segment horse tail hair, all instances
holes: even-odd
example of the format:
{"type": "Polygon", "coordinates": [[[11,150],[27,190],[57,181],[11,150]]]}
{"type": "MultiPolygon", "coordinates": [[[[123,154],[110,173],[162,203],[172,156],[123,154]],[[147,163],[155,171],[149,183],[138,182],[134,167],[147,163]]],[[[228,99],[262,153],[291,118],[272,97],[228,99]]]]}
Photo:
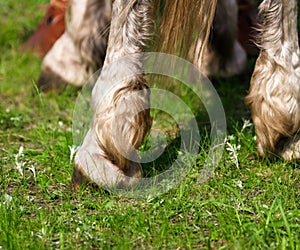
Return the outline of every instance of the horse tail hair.
{"type": "Polygon", "coordinates": [[[168,0],[164,1],[160,0],[155,0],[155,5],[154,10],[159,23],[158,28],[159,39],[158,40],[158,50],[164,52],[178,55],[184,58],[188,58],[189,51],[196,39],[200,38],[203,42],[200,54],[207,45],[210,32],[214,17],[217,0],[206,1],[192,0],[168,0]],[[162,14],[160,20],[160,15],[163,8],[162,14]]]}

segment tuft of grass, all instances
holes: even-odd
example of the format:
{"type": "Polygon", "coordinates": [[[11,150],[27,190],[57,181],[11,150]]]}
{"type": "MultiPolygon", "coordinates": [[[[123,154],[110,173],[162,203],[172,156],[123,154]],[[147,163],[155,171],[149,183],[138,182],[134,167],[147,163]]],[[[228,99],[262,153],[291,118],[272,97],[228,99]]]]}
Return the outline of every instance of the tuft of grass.
{"type": "MultiPolygon", "coordinates": [[[[242,102],[249,85],[249,79],[234,78],[226,79],[216,79],[214,82],[224,105],[228,121],[228,133],[222,158],[209,180],[205,183],[201,182],[201,175],[210,145],[210,129],[205,112],[193,94],[184,87],[175,85],[170,88],[184,100],[195,113],[200,129],[200,150],[195,164],[182,182],[164,194],[146,199],[131,199],[91,186],[84,186],[74,194],[70,188],[73,165],[70,155],[73,144],[72,133],[72,115],[78,90],[70,85],[62,94],[50,93],[46,94],[37,92],[35,83],[40,71],[40,60],[28,54],[18,54],[18,48],[36,26],[43,14],[37,7],[47,0],[17,2],[10,0],[0,2],[0,82],[0,249],[184,249],[300,249],[300,170],[297,162],[286,162],[280,159],[259,159],[255,148],[254,127],[250,120],[250,114],[242,102]]],[[[153,175],[160,171],[178,155],[177,131],[172,120],[165,114],[153,111],[156,127],[167,132],[166,141],[169,146],[166,154],[155,163],[144,166],[145,175],[153,175]]],[[[146,141],[143,147],[146,151],[151,145],[146,141]]],[[[249,63],[249,72],[253,66],[254,58],[249,63]]]]}

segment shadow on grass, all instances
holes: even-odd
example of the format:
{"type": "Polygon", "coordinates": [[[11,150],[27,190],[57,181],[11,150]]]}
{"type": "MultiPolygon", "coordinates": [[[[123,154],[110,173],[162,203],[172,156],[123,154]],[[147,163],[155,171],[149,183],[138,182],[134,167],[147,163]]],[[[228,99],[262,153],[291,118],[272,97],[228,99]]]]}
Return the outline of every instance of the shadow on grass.
{"type": "MultiPolygon", "coordinates": [[[[143,178],[153,177],[163,173],[168,170],[181,155],[182,153],[181,136],[179,131],[174,138],[168,140],[168,142],[164,149],[163,153],[156,159],[150,162],[140,164],[142,165],[143,178]]],[[[207,125],[199,129],[200,138],[199,146],[198,155],[204,147],[209,152],[210,140],[209,134],[210,136],[210,125],[207,125]]],[[[182,133],[188,132],[188,129],[182,133]]],[[[189,154],[189,152],[186,153],[189,154]]],[[[189,164],[189,162],[186,163],[189,164]]]]}

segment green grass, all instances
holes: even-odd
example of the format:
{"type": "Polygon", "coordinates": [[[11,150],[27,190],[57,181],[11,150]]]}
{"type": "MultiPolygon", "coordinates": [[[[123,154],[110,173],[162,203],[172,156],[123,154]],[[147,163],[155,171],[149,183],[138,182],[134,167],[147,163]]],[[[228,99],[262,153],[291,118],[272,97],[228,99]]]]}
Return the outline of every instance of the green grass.
{"type": "MultiPolygon", "coordinates": [[[[223,157],[209,181],[205,183],[200,182],[201,169],[209,148],[208,128],[201,129],[201,150],[197,158],[197,163],[183,182],[167,192],[151,199],[129,199],[116,194],[111,194],[99,188],[84,185],[81,190],[75,193],[71,191],[70,186],[73,164],[70,160],[70,148],[73,144],[72,133],[72,114],[78,90],[70,86],[60,95],[53,93],[43,94],[35,90],[34,83],[40,72],[40,60],[27,54],[18,54],[19,47],[39,21],[43,13],[37,10],[37,6],[48,1],[35,1],[31,0],[20,2],[9,0],[0,3],[0,176],[0,249],[205,249],[300,249],[300,169],[296,162],[286,162],[280,159],[267,159],[259,160],[255,149],[254,126],[244,121],[250,119],[250,113],[242,102],[248,88],[248,79],[232,78],[215,82],[224,105],[228,121],[228,136],[223,157]],[[16,162],[23,166],[23,176],[16,168],[16,162]],[[16,159],[22,145],[23,153],[16,159]]],[[[199,124],[205,124],[205,116],[198,112],[199,124]]],[[[186,98],[190,95],[184,91],[186,102],[194,98],[186,98]]],[[[162,115],[162,128],[167,123],[162,115]]],[[[249,70],[253,65],[253,60],[249,64],[249,70]]],[[[160,122],[158,113],[155,118],[160,122]]]]}

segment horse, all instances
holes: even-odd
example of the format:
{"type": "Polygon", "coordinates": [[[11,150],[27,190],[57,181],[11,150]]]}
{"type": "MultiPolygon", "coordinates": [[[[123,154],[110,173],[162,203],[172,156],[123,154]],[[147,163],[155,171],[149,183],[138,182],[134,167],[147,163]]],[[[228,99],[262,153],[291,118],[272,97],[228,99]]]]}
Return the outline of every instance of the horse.
{"type": "MultiPolygon", "coordinates": [[[[77,9],[80,4],[82,9],[76,12],[77,17],[82,21],[77,21],[78,25],[74,25],[72,15],[72,11],[69,24],[63,36],[54,44],[54,48],[49,51],[43,61],[42,68],[42,73],[37,83],[40,88],[46,90],[70,83],[80,87],[93,73],[93,72],[103,65],[106,50],[111,14],[111,1],[88,0],[84,5],[77,1],[71,3],[70,9],[77,9]],[[60,56],[62,51],[64,51],[64,57],[60,56]]],[[[254,5],[251,0],[242,1],[230,0],[218,0],[216,7],[216,14],[214,17],[213,27],[210,31],[209,45],[206,52],[206,65],[203,69],[203,74],[209,77],[214,77],[219,76],[226,77],[243,73],[245,69],[247,54],[255,54],[255,49],[251,40],[252,29],[256,24],[254,5]]],[[[192,58],[196,55],[191,47],[189,59],[197,65],[198,57],[192,58]]],[[[200,47],[202,41],[198,41],[200,47]]],[[[195,42],[194,47],[197,46],[195,42]]]]}
{"type": "Polygon", "coordinates": [[[261,157],[266,155],[275,154],[280,156],[287,160],[292,160],[299,159],[300,155],[300,139],[299,135],[300,119],[300,63],[297,24],[297,0],[266,0],[261,3],[260,8],[261,21],[259,29],[260,36],[256,39],[260,51],[251,80],[249,93],[245,100],[251,110],[253,120],[256,130],[257,140],[257,149],[261,157]]]}
{"type": "MultiPolygon", "coordinates": [[[[219,75],[226,76],[241,72],[246,62],[246,54],[238,40],[237,33],[238,6],[236,0],[164,0],[113,0],[115,1],[104,0],[72,1],[70,5],[70,20],[66,31],[45,57],[43,63],[43,70],[38,82],[40,86],[46,86],[50,83],[71,82],[79,87],[97,66],[104,66],[92,93],[93,119],[90,127],[76,155],[72,182],[75,189],[79,188],[80,184],[84,179],[103,187],[130,187],[136,184],[141,177],[140,165],[133,159],[137,158],[136,151],[151,128],[151,119],[149,109],[150,86],[143,73],[143,59],[136,55],[146,50],[148,44],[153,42],[159,51],[176,54],[191,61],[207,76],[219,75]],[[107,68],[110,63],[130,55],[126,68],[131,68],[137,73],[114,85],[115,78],[107,68]],[[112,84],[112,93],[103,97],[101,87],[106,84],[112,84]],[[156,33],[156,43],[151,40],[156,33]],[[100,96],[105,99],[99,104],[100,96]]],[[[278,155],[288,160],[299,158],[299,138],[300,116],[299,107],[300,99],[299,50],[297,28],[297,0],[264,0],[259,7],[260,17],[257,42],[260,52],[250,84],[250,90],[245,100],[251,109],[257,137],[257,148],[260,156],[278,155]]],[[[120,67],[117,71],[123,72],[120,67]]]]}
{"type": "MultiPolygon", "coordinates": [[[[45,6],[41,6],[40,9],[46,8],[47,11],[43,19],[34,32],[20,48],[20,52],[29,51],[42,58],[46,55],[56,41],[65,31],[65,18],[70,0],[51,0],[49,4],[45,6]]],[[[257,55],[257,49],[252,40],[257,22],[257,15],[255,3],[251,0],[237,0],[238,8],[238,41],[249,55],[257,55]]],[[[217,14],[225,7],[227,11],[227,15],[231,15],[235,13],[236,5],[235,1],[228,1],[226,5],[224,6],[225,1],[218,1],[216,13],[214,21],[217,27],[220,22],[220,14],[217,14]],[[218,21],[215,19],[219,18],[218,21]]],[[[235,26],[234,21],[229,25],[222,25],[226,28],[225,30],[230,33],[232,29],[231,28],[235,26]]],[[[216,33],[217,36],[219,32],[212,32],[212,45],[216,33]]],[[[241,70],[236,69],[237,75],[241,70]]],[[[228,16],[222,18],[230,20],[228,16]]],[[[235,37],[234,31],[231,37],[235,37]]]]}

